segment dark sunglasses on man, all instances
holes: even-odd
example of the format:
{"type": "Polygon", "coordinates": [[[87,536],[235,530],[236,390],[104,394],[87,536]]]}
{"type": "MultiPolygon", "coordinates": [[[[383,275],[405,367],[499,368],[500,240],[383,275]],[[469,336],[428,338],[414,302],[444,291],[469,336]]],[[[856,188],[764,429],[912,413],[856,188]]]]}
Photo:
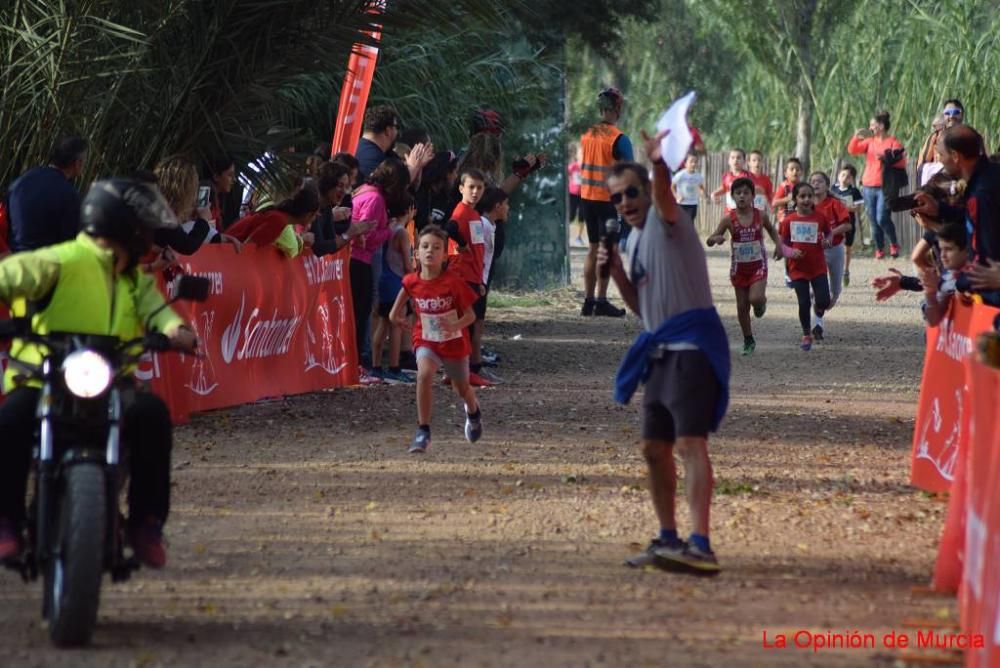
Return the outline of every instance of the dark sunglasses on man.
{"type": "Polygon", "coordinates": [[[610,197],[610,202],[615,205],[620,204],[623,200],[623,195],[628,197],[630,199],[635,199],[639,197],[641,191],[635,186],[628,186],[622,193],[612,193],[610,197]]]}
{"type": "Polygon", "coordinates": [[[946,116],[958,116],[963,114],[961,109],[954,108],[952,109],[945,109],[942,113],[946,116]]]}

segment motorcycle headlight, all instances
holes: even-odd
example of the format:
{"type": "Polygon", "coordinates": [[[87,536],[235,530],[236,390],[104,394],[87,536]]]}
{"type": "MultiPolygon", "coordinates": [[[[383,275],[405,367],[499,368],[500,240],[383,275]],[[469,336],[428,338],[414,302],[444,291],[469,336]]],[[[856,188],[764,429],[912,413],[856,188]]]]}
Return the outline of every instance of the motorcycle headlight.
{"type": "Polygon", "coordinates": [[[86,399],[94,398],[100,395],[109,387],[113,378],[113,370],[107,360],[99,353],[89,350],[81,350],[72,353],[65,358],[62,367],[63,376],[67,387],[72,394],[78,397],[86,399]]]}

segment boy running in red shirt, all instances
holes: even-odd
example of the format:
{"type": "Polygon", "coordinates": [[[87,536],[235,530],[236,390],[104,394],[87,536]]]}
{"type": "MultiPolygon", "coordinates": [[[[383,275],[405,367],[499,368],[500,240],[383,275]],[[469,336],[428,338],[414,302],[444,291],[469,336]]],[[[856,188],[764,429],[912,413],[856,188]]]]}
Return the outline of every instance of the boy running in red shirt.
{"type": "Polygon", "coordinates": [[[469,285],[478,298],[473,306],[474,320],[469,332],[471,341],[470,368],[470,382],[476,386],[489,386],[493,384],[479,376],[481,368],[481,345],[486,307],[486,291],[483,282],[483,274],[486,243],[485,230],[476,206],[487,188],[484,174],[476,169],[465,169],[459,177],[459,189],[462,199],[456,206],[447,225],[447,233],[452,241],[449,259],[449,271],[453,271],[469,285]]]}
{"type": "Polygon", "coordinates": [[[742,178],[751,178],[751,173],[745,170],[746,154],[742,148],[735,148],[730,151],[728,160],[729,166],[729,172],[723,175],[722,182],[719,188],[712,193],[713,200],[718,201],[724,194],[726,197],[726,212],[735,209],[735,204],[730,193],[733,182],[737,179],[742,178]]]}
{"type": "Polygon", "coordinates": [[[417,397],[418,429],[409,449],[410,453],[424,453],[431,444],[430,426],[432,403],[432,387],[435,373],[443,366],[456,393],[464,400],[466,412],[465,437],[472,444],[482,436],[481,412],[475,392],[469,382],[469,361],[470,345],[466,328],[476,320],[472,307],[478,296],[456,272],[443,270],[448,236],[439,226],[428,225],[419,233],[417,253],[421,271],[404,276],[402,287],[390,313],[390,321],[401,327],[408,326],[406,303],[411,302],[416,316],[412,332],[413,347],[417,361],[417,397]]]}
{"type": "Polygon", "coordinates": [[[821,318],[830,305],[830,290],[824,249],[829,246],[831,227],[828,219],[815,211],[813,188],[807,183],[797,183],[791,193],[796,205],[795,211],[786,215],[780,225],[780,232],[789,275],[798,300],[799,308],[799,318],[803,334],[801,350],[810,351],[813,341],[810,328],[811,292],[815,294],[815,314],[821,318]]]}
{"type": "MultiPolygon", "coordinates": [[[[800,161],[794,157],[787,160],[785,166],[785,180],[776,188],[772,201],[772,206],[776,220],[780,224],[788,213],[795,210],[795,203],[792,196],[793,187],[801,181],[803,174],[803,169],[800,161]]],[[[792,288],[792,280],[789,275],[788,270],[787,256],[786,255],[785,268],[785,283],[788,288],[792,288]]]]}
{"type": "Polygon", "coordinates": [[[763,239],[763,229],[767,231],[776,247],[776,256],[780,256],[781,242],[767,215],[754,207],[755,191],[753,182],[749,179],[738,179],[732,184],[730,194],[736,205],[735,209],[725,214],[714,233],[707,240],[708,247],[725,243],[725,232],[729,232],[732,238],[731,281],[735,291],[738,318],[744,337],[743,356],[753,355],[755,346],[750,315],[751,305],[757,318],[763,317],[766,309],[767,257],[763,239]]]}
{"type": "Polygon", "coordinates": [[[748,162],[750,177],[755,186],[754,207],[763,212],[769,212],[774,194],[774,189],[772,181],[768,175],[764,171],[764,156],[760,150],[755,149],[749,153],[748,162]]]}

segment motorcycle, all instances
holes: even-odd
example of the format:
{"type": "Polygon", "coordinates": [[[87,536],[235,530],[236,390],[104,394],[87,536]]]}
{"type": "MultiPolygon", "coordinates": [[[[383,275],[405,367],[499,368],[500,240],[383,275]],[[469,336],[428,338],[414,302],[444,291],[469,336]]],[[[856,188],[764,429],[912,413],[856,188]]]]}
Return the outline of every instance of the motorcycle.
{"type": "MultiPolygon", "coordinates": [[[[30,319],[0,320],[0,338],[15,338],[40,345],[46,352],[41,365],[35,366],[9,360],[21,375],[42,383],[37,410],[38,427],[33,455],[34,487],[27,517],[27,540],[21,558],[4,565],[20,572],[26,583],[43,575],[43,618],[47,620],[51,641],[61,648],[88,644],[95,628],[104,571],[117,583],[127,581],[140,564],[134,555],[126,555],[123,517],[118,507],[127,467],[122,463],[119,443],[124,401],[134,389],[132,368],[146,352],[165,352],[172,349],[168,337],[156,332],[125,342],[112,336],[57,332],[41,335],[31,332],[30,319]]],[[[183,275],[174,283],[174,296],[146,320],[146,331],[157,312],[178,301],[205,301],[211,284],[204,278],[183,275]]]]}

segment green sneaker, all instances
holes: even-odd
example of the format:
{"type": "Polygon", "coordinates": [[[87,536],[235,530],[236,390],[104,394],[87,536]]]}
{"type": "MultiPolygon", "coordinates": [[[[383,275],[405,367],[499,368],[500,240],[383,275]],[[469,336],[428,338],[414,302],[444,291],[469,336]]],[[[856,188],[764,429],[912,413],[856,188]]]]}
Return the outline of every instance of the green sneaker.
{"type": "Polygon", "coordinates": [[[751,356],[755,351],[756,344],[754,340],[750,340],[745,342],[743,347],[742,354],[744,356],[751,356]]]}

